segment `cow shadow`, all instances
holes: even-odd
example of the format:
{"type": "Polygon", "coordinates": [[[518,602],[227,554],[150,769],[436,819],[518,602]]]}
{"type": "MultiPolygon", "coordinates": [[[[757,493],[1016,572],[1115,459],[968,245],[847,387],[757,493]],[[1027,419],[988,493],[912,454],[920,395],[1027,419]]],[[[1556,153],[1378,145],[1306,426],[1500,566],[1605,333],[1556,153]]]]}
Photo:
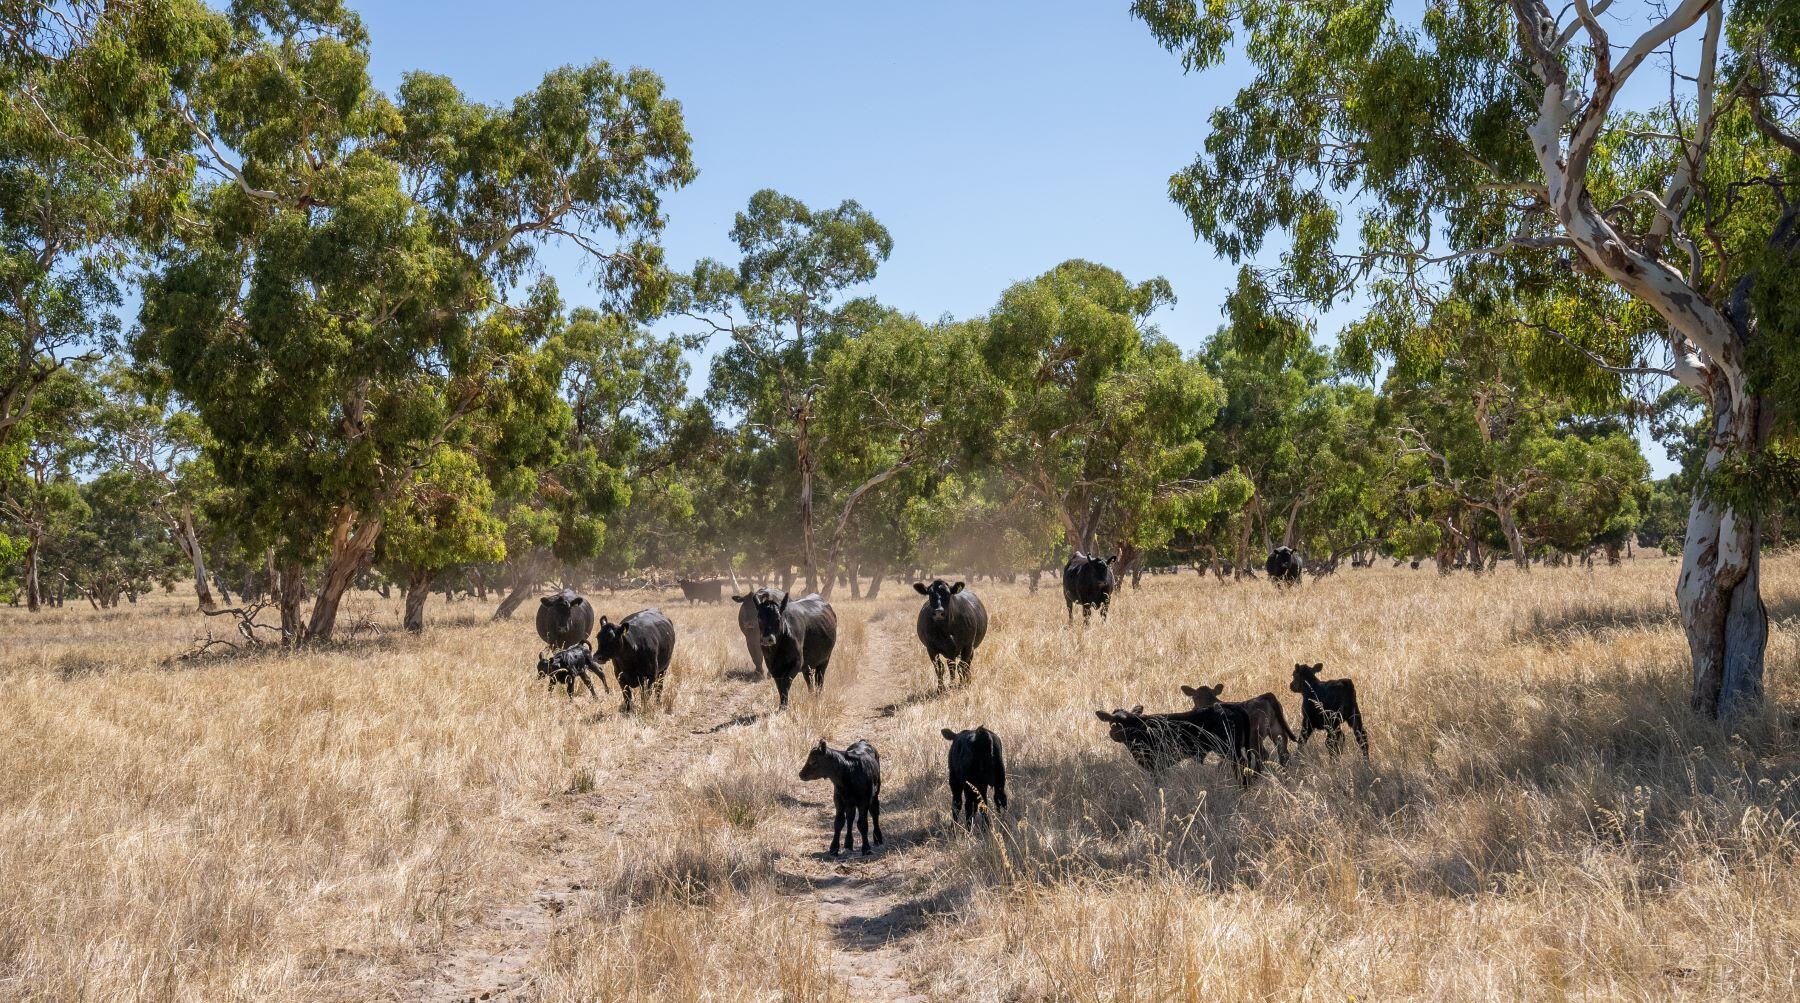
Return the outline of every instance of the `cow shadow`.
{"type": "Polygon", "coordinates": [[[768,680],[766,673],[749,666],[740,668],[732,668],[725,671],[724,677],[727,681],[752,683],[768,680]]]}
{"type": "Polygon", "coordinates": [[[767,715],[762,712],[758,712],[739,715],[702,730],[693,732],[695,734],[714,735],[727,730],[754,724],[764,719],[767,715]]]}

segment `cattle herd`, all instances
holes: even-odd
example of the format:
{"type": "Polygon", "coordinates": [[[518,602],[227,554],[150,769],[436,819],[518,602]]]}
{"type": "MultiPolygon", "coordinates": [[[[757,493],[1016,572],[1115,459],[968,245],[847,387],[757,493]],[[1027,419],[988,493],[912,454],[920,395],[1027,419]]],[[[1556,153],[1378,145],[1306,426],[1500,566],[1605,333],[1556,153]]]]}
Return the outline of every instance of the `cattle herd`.
{"type": "MultiPolygon", "coordinates": [[[[1288,762],[1290,741],[1303,745],[1314,732],[1324,732],[1329,753],[1341,751],[1346,726],[1366,758],[1369,744],[1352,680],[1320,678],[1324,663],[1294,665],[1289,689],[1300,697],[1300,733],[1291,731],[1280,701],[1272,691],[1241,701],[1221,701],[1222,685],[1180,687],[1193,706],[1176,712],[1146,714],[1143,707],[1094,712],[1138,765],[1153,775],[1184,760],[1215,755],[1245,786],[1262,771],[1271,745],[1280,764],[1288,762]]],[[[596,626],[592,605],[570,589],[543,598],[536,616],[536,630],[548,649],[538,657],[538,676],[573,698],[577,682],[598,700],[590,673],[611,693],[604,667],[612,665],[628,713],[636,690],[645,702],[659,700],[676,644],[675,625],[658,609],[639,610],[614,623],[603,615],[596,626]]],[[[798,674],[810,690],[822,689],[837,635],[837,616],[830,604],[816,593],[795,598],[780,590],[761,588],[733,598],[752,665],[775,682],[781,708],[787,708],[792,680],[798,674]]],[[[837,751],[821,740],[808,754],[799,778],[832,782],[835,810],[830,854],[853,849],[859,832],[865,856],[880,842],[880,755],[866,740],[837,751]]],[[[917,635],[936,671],[939,688],[969,682],[975,651],[987,635],[989,614],[979,598],[963,582],[914,582],[924,601],[917,618],[917,635]]],[[[981,809],[1007,807],[1002,739],[984,726],[961,731],[945,728],[953,819],[972,829],[981,809]]],[[[1113,569],[1116,558],[1075,553],[1062,569],[1063,590],[1069,622],[1080,604],[1086,621],[1097,608],[1105,619],[1117,584],[1113,569]]],[[[1278,584],[1298,574],[1298,559],[1283,547],[1270,556],[1268,571],[1278,584]]],[[[703,599],[690,584],[681,583],[689,601],[703,599]]]]}

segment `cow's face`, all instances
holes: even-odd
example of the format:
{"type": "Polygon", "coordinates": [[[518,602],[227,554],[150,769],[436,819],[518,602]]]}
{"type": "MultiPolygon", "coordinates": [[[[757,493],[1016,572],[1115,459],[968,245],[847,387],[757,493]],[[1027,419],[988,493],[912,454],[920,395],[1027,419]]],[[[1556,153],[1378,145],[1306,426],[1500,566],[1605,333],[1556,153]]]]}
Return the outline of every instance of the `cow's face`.
{"type": "Polygon", "coordinates": [[[1129,743],[1135,736],[1143,734],[1144,726],[1141,716],[1143,708],[1140,704],[1134,711],[1127,711],[1122,708],[1109,712],[1097,709],[1096,714],[1098,719],[1109,724],[1109,736],[1111,740],[1121,743],[1129,743]]]}
{"type": "Polygon", "coordinates": [[[965,587],[964,582],[949,584],[940,579],[935,579],[929,584],[914,582],[914,589],[927,598],[927,606],[934,621],[941,621],[945,619],[948,604],[951,596],[961,593],[965,587]]]}
{"type": "Polygon", "coordinates": [[[541,654],[538,656],[537,669],[537,674],[539,678],[550,676],[552,663],[550,659],[541,654]]]}
{"type": "Polygon", "coordinates": [[[1306,694],[1319,685],[1319,674],[1324,668],[1323,663],[1318,663],[1314,666],[1295,664],[1290,690],[1297,693],[1306,694]]]}
{"type": "Polygon", "coordinates": [[[784,630],[783,615],[790,599],[785,594],[778,599],[760,594],[755,597],[758,627],[760,635],[760,642],[763,648],[770,649],[775,647],[784,630]]]}
{"type": "Polygon", "coordinates": [[[830,775],[827,767],[831,760],[826,740],[821,740],[810,752],[799,773],[800,779],[809,781],[823,778],[830,775]]]}
{"type": "Polygon", "coordinates": [[[623,630],[622,625],[613,623],[603,615],[599,620],[596,636],[596,655],[603,660],[610,660],[618,654],[622,641],[623,630]]]}
{"type": "Polygon", "coordinates": [[[1183,685],[1181,689],[1183,693],[1191,698],[1193,702],[1194,709],[1198,710],[1217,704],[1223,689],[1223,683],[1209,686],[1194,687],[1183,685]]]}
{"type": "Polygon", "coordinates": [[[565,590],[542,598],[541,605],[563,616],[579,608],[585,604],[585,599],[569,590],[565,590]]]}

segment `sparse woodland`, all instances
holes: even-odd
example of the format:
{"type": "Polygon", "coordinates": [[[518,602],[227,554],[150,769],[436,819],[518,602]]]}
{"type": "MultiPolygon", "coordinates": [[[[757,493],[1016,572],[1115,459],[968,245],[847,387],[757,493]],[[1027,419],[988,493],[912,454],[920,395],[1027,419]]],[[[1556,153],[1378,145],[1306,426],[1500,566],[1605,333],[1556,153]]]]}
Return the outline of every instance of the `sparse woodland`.
{"type": "Polygon", "coordinates": [[[1800,495],[1800,5],[1771,0],[1366,3],[1335,0],[1122,0],[1120,7],[1201,85],[1228,64],[1249,74],[1192,132],[1193,162],[1154,165],[1198,240],[1241,268],[1215,331],[1162,330],[1180,283],[1078,258],[996,290],[985,314],[925,319],[869,295],[896,241],[871,208],[756,191],[730,224],[727,260],[669,261],[667,200],[702,171],[680,100],[651,67],[555,66],[507,103],[476,102],[426,65],[387,93],[372,86],[364,22],[338,0],[0,0],[0,889],[0,993],[16,999],[749,999],[1788,999],[1800,992],[1798,566],[1787,554],[1800,495]],[[1194,763],[1151,780],[1108,742],[1095,708],[1179,709],[1183,684],[1289,699],[1287,669],[1316,661],[1354,678],[1370,721],[1371,757],[1303,755],[1250,788],[1194,763]],[[667,699],[641,715],[531,685],[536,598],[567,584],[613,617],[660,604],[680,633],[667,699]],[[823,593],[844,624],[827,685],[781,713],[747,664],[733,606],[682,606],[678,579],[823,593]],[[830,795],[793,779],[806,748],[874,740],[888,778],[889,846],[849,876],[812,846],[830,795]],[[938,692],[912,630],[915,578],[966,579],[994,618],[968,683],[938,692]],[[949,824],[940,729],[982,725],[1005,737],[1014,806],[971,836],[949,824]],[[1121,588],[1109,619],[1065,628],[1056,572],[1074,550],[1116,555],[1121,588]],[[1285,545],[1306,562],[1299,588],[1271,588],[1263,559],[1285,545]],[[542,258],[573,248],[592,288],[559,289],[542,258]],[[1654,478],[1644,449],[1665,450],[1674,474],[1654,478]]]}

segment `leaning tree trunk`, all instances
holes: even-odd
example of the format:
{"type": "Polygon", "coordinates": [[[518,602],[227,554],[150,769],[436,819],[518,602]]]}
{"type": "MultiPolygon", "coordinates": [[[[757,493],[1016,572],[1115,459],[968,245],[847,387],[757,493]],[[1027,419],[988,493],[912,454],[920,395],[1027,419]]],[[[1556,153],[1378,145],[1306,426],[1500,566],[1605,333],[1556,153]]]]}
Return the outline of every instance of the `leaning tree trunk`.
{"type": "Polygon", "coordinates": [[[1715,394],[1715,416],[1709,448],[1690,511],[1677,594],[1694,670],[1691,703],[1697,712],[1728,719],[1758,703],[1762,699],[1764,659],[1768,635],[1768,616],[1760,595],[1761,518],[1737,511],[1708,493],[1705,484],[1732,451],[1755,451],[1766,432],[1760,398],[1746,394],[1741,406],[1730,409],[1727,388],[1715,394]]]}
{"type": "Polygon", "coordinates": [[[1507,541],[1510,557],[1519,571],[1527,573],[1530,569],[1530,562],[1528,553],[1512,507],[1503,500],[1496,498],[1495,509],[1500,527],[1507,541]]]}
{"type": "Polygon", "coordinates": [[[218,607],[211,592],[204,556],[195,526],[191,506],[183,505],[179,513],[169,520],[172,534],[181,550],[192,566],[198,607],[206,612],[218,607]]]}
{"type": "Polygon", "coordinates": [[[341,599],[361,572],[364,561],[373,550],[382,528],[382,519],[378,515],[359,522],[356,509],[343,504],[334,515],[330,551],[306,631],[306,638],[309,642],[331,640],[341,599]]]}
{"type": "Polygon", "coordinates": [[[407,631],[417,634],[424,631],[423,611],[430,594],[434,576],[434,572],[429,568],[415,567],[410,570],[405,600],[402,627],[407,631]]]}

